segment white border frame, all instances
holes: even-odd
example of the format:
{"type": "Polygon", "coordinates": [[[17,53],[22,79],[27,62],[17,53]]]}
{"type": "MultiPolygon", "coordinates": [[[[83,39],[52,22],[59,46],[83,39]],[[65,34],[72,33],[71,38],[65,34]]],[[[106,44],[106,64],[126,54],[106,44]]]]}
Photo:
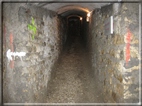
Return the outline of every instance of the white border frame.
{"type": "Polygon", "coordinates": [[[141,35],[142,37],[141,32],[141,22],[142,16],[141,18],[142,13],[141,8],[142,10],[141,5],[140,3],[139,6],[139,52],[140,56],[139,65],[139,101],[141,105],[141,98],[142,100],[141,95],[141,82],[142,84],[141,79],[141,63],[142,65],[141,60],[141,54],[142,50],[141,45],[141,35]]]}
{"type": "Polygon", "coordinates": [[[142,19],[141,14],[142,14],[141,9],[141,4],[139,4],[139,50],[140,58],[139,65],[140,63],[139,68],[139,89],[140,87],[139,92],[139,103],[3,103],[3,105],[13,105],[11,106],[15,105],[13,106],[20,105],[33,105],[31,106],[35,105],[39,106],[40,105],[141,105],[141,50],[142,52],[141,45],[141,17],[142,19]]]}

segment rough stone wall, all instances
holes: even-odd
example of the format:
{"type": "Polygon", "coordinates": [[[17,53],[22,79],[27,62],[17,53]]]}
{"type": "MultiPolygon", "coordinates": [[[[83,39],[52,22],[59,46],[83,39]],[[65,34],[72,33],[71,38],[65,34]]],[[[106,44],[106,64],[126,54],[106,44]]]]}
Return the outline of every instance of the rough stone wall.
{"type": "Polygon", "coordinates": [[[104,98],[104,102],[118,102],[135,103],[139,102],[139,72],[140,68],[139,59],[140,61],[139,45],[140,41],[139,36],[139,4],[137,3],[123,3],[120,5],[116,4],[112,4],[107,6],[102,7],[101,9],[97,9],[93,11],[90,23],[90,28],[89,44],[91,48],[92,68],[93,66],[94,75],[97,82],[95,82],[98,87],[99,90],[100,88],[100,93],[104,98]],[[114,18],[114,34],[105,35],[105,25],[104,23],[106,19],[111,16],[115,17],[114,18]]]}
{"type": "Polygon", "coordinates": [[[60,40],[61,40],[59,28],[59,24],[60,20],[57,15],[57,14],[51,11],[41,8],[33,6],[29,4],[23,3],[4,3],[3,6],[3,26],[5,30],[3,33],[4,37],[4,45],[5,47],[3,53],[4,51],[4,67],[3,78],[4,76],[3,84],[4,102],[15,103],[26,103],[45,102],[47,91],[48,82],[50,79],[50,74],[54,65],[58,58],[62,47],[61,46],[60,40]],[[8,60],[7,55],[9,48],[13,54],[9,54],[9,58],[8,60]],[[12,60],[10,60],[11,55],[12,56],[12,60]],[[25,57],[24,53],[26,53],[25,57]],[[16,55],[15,57],[14,59],[14,55],[16,55]],[[20,59],[20,55],[22,56],[20,59]],[[15,53],[18,52],[17,54],[15,53]]]}
{"type": "Polygon", "coordinates": [[[59,31],[61,42],[60,41],[61,44],[61,53],[65,45],[67,38],[67,26],[66,19],[64,17],[60,16],[58,16],[59,20],[60,20],[58,24],[59,28],[60,33],[59,31]]]}
{"type": "Polygon", "coordinates": [[[128,65],[126,62],[123,66],[122,64],[118,67],[122,67],[120,68],[123,69],[123,75],[124,93],[124,98],[125,102],[129,102],[130,103],[135,102],[139,102],[140,89],[141,89],[139,85],[140,81],[139,82],[140,74],[140,59],[140,54],[139,50],[140,50],[139,44],[140,46],[140,41],[139,36],[142,36],[139,33],[139,4],[137,3],[128,3],[124,5],[122,5],[121,16],[121,35],[124,35],[124,43],[125,41],[124,54],[125,60],[127,60],[128,52],[128,43],[129,35],[131,36],[130,39],[130,60],[128,61],[128,65]],[[127,31],[127,34],[124,33],[126,33],[127,31]],[[124,30],[124,32],[122,31],[124,30]],[[125,31],[124,29],[125,28],[125,31]]]}

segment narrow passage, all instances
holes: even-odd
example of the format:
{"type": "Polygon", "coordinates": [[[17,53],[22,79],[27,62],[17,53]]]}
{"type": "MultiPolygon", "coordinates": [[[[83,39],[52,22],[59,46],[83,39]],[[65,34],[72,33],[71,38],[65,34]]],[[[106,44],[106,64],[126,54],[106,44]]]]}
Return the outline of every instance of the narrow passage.
{"type": "Polygon", "coordinates": [[[93,73],[91,73],[91,66],[89,60],[88,55],[85,48],[83,46],[80,35],[76,33],[70,32],[71,35],[69,40],[71,40],[69,44],[67,44],[65,50],[61,56],[56,66],[56,67],[51,75],[51,79],[48,85],[47,103],[95,103],[102,102],[101,97],[98,96],[99,92],[96,89],[96,88],[93,77],[93,73]]]}

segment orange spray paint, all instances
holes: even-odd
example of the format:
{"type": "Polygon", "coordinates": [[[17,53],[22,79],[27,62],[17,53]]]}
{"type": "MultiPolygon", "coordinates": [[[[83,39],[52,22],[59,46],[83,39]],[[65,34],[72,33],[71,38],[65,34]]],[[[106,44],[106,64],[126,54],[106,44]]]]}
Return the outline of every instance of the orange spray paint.
{"type": "Polygon", "coordinates": [[[131,37],[132,35],[129,29],[128,30],[126,38],[126,43],[127,41],[126,46],[126,53],[125,56],[126,54],[125,62],[126,60],[126,65],[128,65],[128,63],[130,60],[130,49],[131,37]]]}

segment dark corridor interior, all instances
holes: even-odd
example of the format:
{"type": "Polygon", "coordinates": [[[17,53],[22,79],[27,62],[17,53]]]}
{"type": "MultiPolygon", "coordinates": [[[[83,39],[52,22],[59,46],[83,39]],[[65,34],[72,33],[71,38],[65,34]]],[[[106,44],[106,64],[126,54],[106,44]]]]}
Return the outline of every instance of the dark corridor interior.
{"type": "Polygon", "coordinates": [[[89,56],[87,49],[85,49],[85,43],[83,43],[83,36],[81,35],[82,29],[81,31],[82,27],[81,22],[83,21],[78,17],[70,17],[68,20],[67,35],[67,39],[65,44],[65,48],[63,52],[62,52],[58,61],[54,68],[54,69],[51,75],[51,78],[48,85],[47,94],[47,103],[88,103],[103,102],[102,96],[98,94],[99,90],[95,90],[93,89],[97,89],[97,87],[93,81],[94,81],[93,74],[91,70],[91,66],[89,56]]]}
{"type": "Polygon", "coordinates": [[[83,35],[81,33],[83,29],[82,30],[83,25],[82,27],[82,22],[81,18],[76,16],[73,16],[68,18],[68,22],[66,23],[68,23],[67,28],[67,39],[65,44],[65,48],[67,48],[64,50],[70,50],[71,49],[71,45],[76,42],[75,41],[77,38],[78,40],[78,41],[83,47],[83,35]]]}

